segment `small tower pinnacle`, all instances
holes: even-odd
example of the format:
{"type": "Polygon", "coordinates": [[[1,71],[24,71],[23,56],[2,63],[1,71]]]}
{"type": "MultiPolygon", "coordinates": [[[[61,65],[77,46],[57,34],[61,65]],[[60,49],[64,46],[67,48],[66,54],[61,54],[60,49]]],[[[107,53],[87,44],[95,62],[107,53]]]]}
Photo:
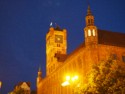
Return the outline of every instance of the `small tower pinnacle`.
{"type": "Polygon", "coordinates": [[[41,68],[40,66],[38,71],[41,72],[41,68]]]}
{"type": "Polygon", "coordinates": [[[94,24],[94,16],[92,14],[90,7],[90,5],[88,5],[87,14],[85,18],[86,22],[86,27],[84,28],[85,38],[85,45],[87,46],[96,45],[98,42],[98,37],[97,28],[94,24]]]}
{"type": "Polygon", "coordinates": [[[38,72],[38,77],[42,77],[42,73],[41,68],[40,66],[38,72]]]}
{"type": "Polygon", "coordinates": [[[92,14],[90,7],[90,5],[88,5],[87,14],[85,20],[86,18],[86,26],[94,26],[94,16],[92,14]]]}
{"type": "Polygon", "coordinates": [[[41,67],[39,67],[37,79],[37,87],[42,79],[42,74],[41,67]]]}
{"type": "Polygon", "coordinates": [[[90,7],[90,5],[88,5],[87,16],[90,15],[92,15],[90,7]]]}

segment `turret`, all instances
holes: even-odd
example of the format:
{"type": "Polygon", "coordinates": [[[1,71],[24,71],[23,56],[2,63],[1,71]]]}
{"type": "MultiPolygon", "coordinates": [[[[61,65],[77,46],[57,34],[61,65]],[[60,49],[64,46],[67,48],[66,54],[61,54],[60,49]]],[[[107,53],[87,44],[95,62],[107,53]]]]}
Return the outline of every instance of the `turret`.
{"type": "Polygon", "coordinates": [[[40,67],[39,67],[37,79],[37,86],[38,86],[42,79],[42,72],[40,67]]]}
{"type": "Polygon", "coordinates": [[[97,32],[97,28],[94,24],[94,16],[93,16],[91,11],[90,6],[88,6],[87,13],[86,18],[85,16],[86,23],[86,27],[84,29],[85,41],[85,45],[88,46],[94,45],[98,43],[98,37],[97,32]]]}

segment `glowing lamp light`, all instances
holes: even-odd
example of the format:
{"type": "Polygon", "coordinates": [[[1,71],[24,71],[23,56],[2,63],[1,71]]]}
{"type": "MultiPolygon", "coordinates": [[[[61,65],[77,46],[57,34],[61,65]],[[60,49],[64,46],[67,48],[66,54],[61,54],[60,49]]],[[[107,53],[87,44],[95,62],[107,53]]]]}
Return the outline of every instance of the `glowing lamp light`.
{"type": "Polygon", "coordinates": [[[78,79],[78,78],[77,74],[76,76],[72,77],[72,81],[74,81],[78,79]]]}
{"type": "Polygon", "coordinates": [[[74,84],[75,81],[79,79],[80,78],[76,75],[74,76],[66,76],[66,81],[61,84],[61,86],[64,86],[62,87],[67,86],[71,84],[74,84]]]}
{"type": "Polygon", "coordinates": [[[61,84],[63,87],[69,85],[69,83],[70,82],[66,81],[61,84]]]}
{"type": "Polygon", "coordinates": [[[69,81],[70,80],[70,76],[66,76],[66,80],[69,81]]]}
{"type": "Polygon", "coordinates": [[[74,75],[75,80],[79,79],[78,78],[77,74],[75,77],[74,75]]]}

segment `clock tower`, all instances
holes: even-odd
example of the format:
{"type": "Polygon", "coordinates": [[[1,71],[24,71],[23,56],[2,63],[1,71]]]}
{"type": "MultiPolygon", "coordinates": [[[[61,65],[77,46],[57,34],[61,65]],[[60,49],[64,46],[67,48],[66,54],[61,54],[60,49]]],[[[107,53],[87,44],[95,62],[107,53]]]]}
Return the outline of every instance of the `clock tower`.
{"type": "Polygon", "coordinates": [[[91,12],[90,6],[88,6],[87,14],[85,19],[86,21],[86,27],[84,29],[85,40],[85,44],[86,46],[90,46],[94,45],[98,43],[98,39],[97,28],[94,24],[94,17],[91,12]]]}
{"type": "Polygon", "coordinates": [[[47,72],[46,74],[48,75],[58,68],[62,63],[65,59],[67,52],[67,35],[66,31],[67,33],[66,29],[60,29],[59,25],[58,27],[57,25],[56,28],[52,27],[51,26],[47,34],[46,35],[46,72],[47,72]]]}

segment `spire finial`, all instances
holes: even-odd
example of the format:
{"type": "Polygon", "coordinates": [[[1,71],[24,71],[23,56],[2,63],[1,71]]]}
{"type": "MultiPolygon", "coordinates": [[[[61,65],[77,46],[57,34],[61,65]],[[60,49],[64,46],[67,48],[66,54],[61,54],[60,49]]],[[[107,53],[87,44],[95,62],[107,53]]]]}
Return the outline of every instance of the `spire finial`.
{"type": "Polygon", "coordinates": [[[88,7],[87,11],[87,15],[92,15],[90,7],[90,3],[89,0],[87,0],[88,7]]]}
{"type": "Polygon", "coordinates": [[[92,15],[90,7],[90,5],[88,5],[87,14],[88,15],[92,15]]]}
{"type": "Polygon", "coordinates": [[[41,72],[41,66],[39,66],[39,70],[37,71],[41,72]]]}

